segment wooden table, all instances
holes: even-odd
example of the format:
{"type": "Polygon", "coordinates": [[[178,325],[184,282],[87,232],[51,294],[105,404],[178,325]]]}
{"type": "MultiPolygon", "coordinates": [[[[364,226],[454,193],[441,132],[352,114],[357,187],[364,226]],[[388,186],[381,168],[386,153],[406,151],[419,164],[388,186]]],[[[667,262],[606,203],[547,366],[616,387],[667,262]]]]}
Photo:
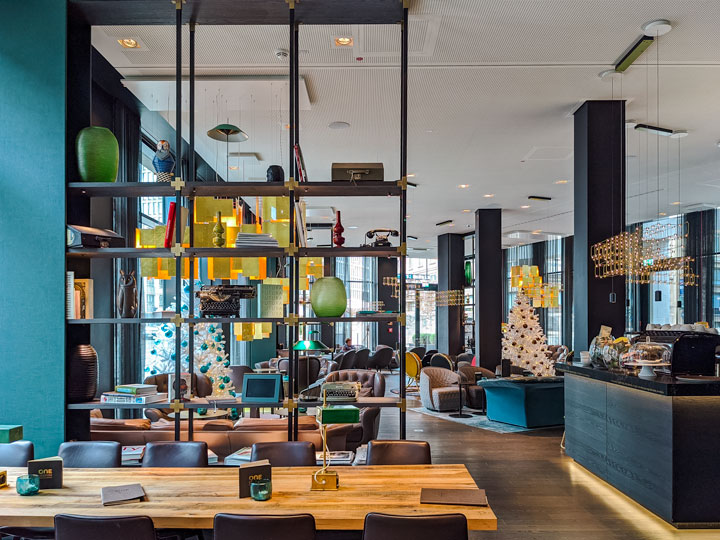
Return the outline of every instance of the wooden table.
{"type": "Polygon", "coordinates": [[[424,466],[377,466],[339,467],[340,491],[310,491],[311,475],[318,468],[273,468],[273,499],[263,502],[238,498],[239,474],[237,469],[214,467],[203,469],[145,468],[135,469],[65,469],[63,490],[45,490],[34,496],[21,497],[15,491],[15,479],[27,470],[23,468],[8,468],[9,488],[0,489],[0,524],[19,526],[53,526],[53,516],[60,513],[81,515],[108,516],[148,515],[158,528],[178,528],[211,529],[215,513],[264,514],[285,514],[310,513],[315,517],[317,529],[330,530],[362,530],[365,516],[369,511],[401,515],[423,515],[458,513],[466,515],[470,530],[496,530],[497,519],[490,507],[479,507],[419,504],[421,487],[448,488],[475,488],[476,484],[464,465],[428,465],[424,466]],[[148,496],[145,502],[105,507],[100,502],[100,487],[141,482],[148,496]]]}

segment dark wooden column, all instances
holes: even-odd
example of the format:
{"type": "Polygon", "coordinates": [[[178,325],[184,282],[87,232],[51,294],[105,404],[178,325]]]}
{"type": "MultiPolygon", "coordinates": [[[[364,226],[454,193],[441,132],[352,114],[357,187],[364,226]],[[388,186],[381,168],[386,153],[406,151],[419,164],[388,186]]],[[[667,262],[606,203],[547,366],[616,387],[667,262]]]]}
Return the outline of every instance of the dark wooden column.
{"type": "MultiPolygon", "coordinates": [[[[462,290],[464,285],[464,239],[462,235],[456,234],[444,234],[438,236],[438,291],[462,290]]],[[[437,343],[439,352],[455,355],[463,353],[463,335],[462,318],[463,306],[437,306],[437,343]]]]}
{"type": "Polygon", "coordinates": [[[625,102],[620,100],[607,101],[586,101],[574,114],[574,271],[573,296],[574,318],[574,347],[576,351],[586,350],[593,337],[598,334],[601,324],[612,327],[615,337],[625,332],[625,315],[626,297],[624,277],[599,279],[594,277],[594,266],[591,257],[591,245],[623,232],[625,224],[624,208],[625,188],[625,102]],[[616,293],[612,299],[611,292],[616,293]]]}
{"type": "MultiPolygon", "coordinates": [[[[383,310],[399,310],[399,298],[392,298],[394,287],[387,285],[383,285],[383,277],[398,277],[398,266],[396,258],[389,258],[381,257],[377,259],[377,300],[383,303],[383,310]]],[[[396,347],[398,343],[398,325],[395,323],[378,323],[378,344],[396,347]]]]}
{"type": "Polygon", "coordinates": [[[476,355],[480,366],[493,370],[501,362],[501,327],[503,316],[503,258],[501,242],[501,209],[484,209],[475,211],[475,329],[476,355]]]}

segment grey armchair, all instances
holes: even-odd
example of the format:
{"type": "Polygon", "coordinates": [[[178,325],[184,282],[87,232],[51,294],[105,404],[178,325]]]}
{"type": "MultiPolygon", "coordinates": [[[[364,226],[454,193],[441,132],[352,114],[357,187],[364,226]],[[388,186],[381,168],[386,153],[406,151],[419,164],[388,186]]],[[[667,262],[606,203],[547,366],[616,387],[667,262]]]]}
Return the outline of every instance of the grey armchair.
{"type": "Polygon", "coordinates": [[[425,408],[436,411],[440,411],[457,410],[459,406],[459,399],[458,380],[460,375],[448,369],[435,367],[427,367],[422,369],[420,376],[420,395],[422,404],[425,408]]]}

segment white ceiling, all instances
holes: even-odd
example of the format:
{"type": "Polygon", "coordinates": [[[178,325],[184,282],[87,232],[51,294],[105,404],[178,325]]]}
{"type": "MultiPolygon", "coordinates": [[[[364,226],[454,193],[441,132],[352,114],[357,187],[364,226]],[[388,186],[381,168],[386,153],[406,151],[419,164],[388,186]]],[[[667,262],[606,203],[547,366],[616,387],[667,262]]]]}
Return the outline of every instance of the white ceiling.
{"type": "MultiPolygon", "coordinates": [[[[537,230],[571,235],[573,227],[572,110],[585,99],[628,98],[627,118],[691,132],[682,141],[660,138],[660,160],[656,155],[657,136],[628,130],[628,217],[631,222],[699,203],[720,204],[719,100],[715,96],[720,85],[720,1],[706,0],[414,0],[411,10],[409,96],[409,170],[420,187],[409,191],[408,234],[419,237],[409,247],[431,248],[411,255],[433,254],[437,234],[469,232],[474,215],[462,211],[490,207],[502,207],[504,232],[537,230]],[[657,117],[657,45],[653,45],[623,76],[612,81],[598,79],[598,73],[610,67],[641,34],[641,24],[657,18],[670,19],[675,29],[659,40],[660,84],[659,121],[657,117]],[[551,196],[551,203],[527,201],[528,195],[551,196]],[[435,223],[453,218],[454,226],[435,227],[435,223]]],[[[384,162],[386,180],[399,176],[399,30],[397,26],[301,26],[301,70],[310,103],[301,112],[301,142],[310,180],[328,180],[332,162],[384,162]],[[332,42],[335,36],[353,36],[354,48],[336,48],[332,42]],[[351,123],[348,130],[328,130],[328,124],[337,120],[351,123]]],[[[269,163],[287,164],[287,84],[265,77],[265,86],[249,99],[241,80],[287,74],[287,64],[274,56],[275,49],[288,47],[286,27],[209,26],[197,28],[197,74],[207,78],[197,84],[197,141],[207,139],[205,132],[220,120],[239,124],[250,136],[250,141],[230,147],[231,152],[258,152],[264,161],[231,158],[230,180],[262,178],[269,163]]],[[[151,80],[174,75],[174,30],[172,26],[95,27],[92,44],[127,78],[145,77],[128,85],[148,107],[159,110],[174,124],[174,106],[165,86],[151,80]],[[116,40],[121,37],[140,38],[142,50],[121,50],[116,40]]],[[[361,244],[363,231],[379,227],[398,227],[398,202],[393,199],[312,200],[312,205],[342,210],[348,246],[361,244]]],[[[206,160],[224,170],[225,146],[208,140],[199,148],[206,160]]]]}

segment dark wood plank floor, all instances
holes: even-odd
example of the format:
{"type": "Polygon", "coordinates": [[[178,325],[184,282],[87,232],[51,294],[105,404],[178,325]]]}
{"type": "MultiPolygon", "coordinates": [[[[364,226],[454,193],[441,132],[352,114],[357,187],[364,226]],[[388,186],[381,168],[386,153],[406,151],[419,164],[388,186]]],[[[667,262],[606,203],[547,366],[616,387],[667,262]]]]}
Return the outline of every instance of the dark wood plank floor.
{"type": "MultiPolygon", "coordinates": [[[[643,540],[684,539],[703,540],[708,539],[720,540],[720,530],[678,530],[669,525],[582,468],[564,454],[561,448],[562,429],[554,429],[515,434],[500,434],[409,411],[407,415],[407,439],[426,440],[431,446],[434,463],[464,463],[480,488],[486,489],[491,506],[498,517],[498,531],[472,533],[471,538],[488,538],[507,540],[598,540],[602,539],[643,540]]],[[[379,438],[398,438],[399,414],[397,410],[385,409],[382,414],[379,438]]],[[[397,387],[397,375],[387,378],[388,388],[397,387]]],[[[409,407],[419,406],[419,400],[409,397],[409,407]]]]}

